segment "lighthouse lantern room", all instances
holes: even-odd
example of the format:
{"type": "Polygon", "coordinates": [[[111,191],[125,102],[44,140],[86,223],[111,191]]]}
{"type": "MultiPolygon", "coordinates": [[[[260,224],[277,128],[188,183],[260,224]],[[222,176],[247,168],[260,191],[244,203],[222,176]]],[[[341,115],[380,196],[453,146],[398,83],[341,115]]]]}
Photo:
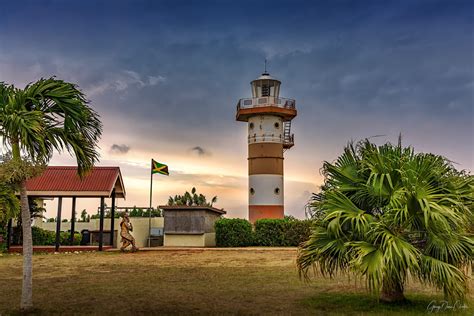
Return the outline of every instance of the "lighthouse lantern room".
{"type": "Polygon", "coordinates": [[[248,160],[249,182],[249,219],[252,223],[261,218],[284,218],[283,152],[294,145],[294,136],[291,132],[291,121],[297,114],[295,106],[295,100],[291,99],[280,98],[279,95],[281,82],[271,76],[265,71],[260,77],[251,82],[252,92],[252,98],[240,99],[237,105],[236,121],[248,122],[248,160]]]}

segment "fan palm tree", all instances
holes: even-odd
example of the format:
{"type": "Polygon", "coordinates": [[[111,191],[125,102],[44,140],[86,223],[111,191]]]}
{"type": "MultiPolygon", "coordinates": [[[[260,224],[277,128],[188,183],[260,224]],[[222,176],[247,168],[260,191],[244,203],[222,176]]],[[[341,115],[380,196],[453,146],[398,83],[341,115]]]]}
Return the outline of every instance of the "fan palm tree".
{"type": "Polygon", "coordinates": [[[102,132],[102,125],[96,112],[90,108],[84,94],[73,84],[52,78],[39,80],[28,85],[23,89],[16,88],[12,85],[0,83],[0,134],[5,145],[12,149],[12,162],[16,167],[15,179],[20,195],[21,214],[23,225],[23,276],[21,308],[27,310],[32,308],[32,244],[31,225],[25,223],[31,223],[26,187],[26,180],[32,176],[34,172],[22,172],[30,167],[47,164],[52,156],[54,150],[61,152],[65,150],[76,157],[79,175],[84,176],[98,160],[97,144],[102,132]]]}
{"type": "Polygon", "coordinates": [[[449,161],[440,156],[421,153],[415,154],[412,148],[402,148],[400,139],[397,147],[388,143],[378,147],[366,140],[355,145],[349,144],[335,163],[325,162],[322,169],[325,179],[321,193],[315,194],[311,202],[312,214],[316,215],[314,230],[309,240],[300,248],[297,261],[301,275],[307,278],[312,266],[324,276],[332,276],[337,273],[355,273],[364,276],[369,290],[379,295],[381,300],[390,302],[404,300],[403,290],[409,276],[443,290],[446,299],[463,299],[467,289],[467,276],[464,268],[469,266],[473,260],[474,238],[467,232],[473,221],[474,177],[456,170],[449,161]]]}

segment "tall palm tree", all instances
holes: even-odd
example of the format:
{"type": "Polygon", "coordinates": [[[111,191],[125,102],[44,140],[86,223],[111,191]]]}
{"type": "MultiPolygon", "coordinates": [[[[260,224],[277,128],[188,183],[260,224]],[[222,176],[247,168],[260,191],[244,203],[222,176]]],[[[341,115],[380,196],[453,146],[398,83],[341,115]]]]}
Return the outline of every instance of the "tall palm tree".
{"type": "Polygon", "coordinates": [[[21,308],[27,310],[33,308],[32,293],[32,244],[31,225],[31,221],[25,182],[33,174],[21,172],[26,167],[47,164],[52,156],[54,150],[61,152],[65,150],[76,157],[79,176],[84,176],[98,160],[97,144],[102,132],[102,125],[96,112],[90,108],[84,94],[73,84],[53,78],[39,80],[28,85],[23,89],[16,88],[12,85],[0,83],[0,135],[3,139],[4,144],[10,147],[12,154],[12,161],[17,167],[16,181],[20,194],[21,215],[23,226],[23,276],[21,308]]]}
{"type": "Polygon", "coordinates": [[[467,289],[467,276],[464,269],[473,261],[474,238],[467,232],[473,221],[474,177],[456,170],[449,161],[440,156],[421,153],[415,154],[412,148],[402,148],[400,139],[397,146],[389,144],[377,146],[366,140],[355,145],[349,144],[335,163],[325,162],[322,169],[325,179],[322,191],[314,196],[310,204],[315,220],[315,226],[310,239],[300,248],[297,261],[301,274],[308,278],[310,267],[317,267],[323,276],[331,276],[337,273],[355,273],[364,276],[369,290],[379,294],[382,301],[396,301],[405,300],[403,290],[409,276],[442,289],[446,299],[463,299],[467,289]]]}

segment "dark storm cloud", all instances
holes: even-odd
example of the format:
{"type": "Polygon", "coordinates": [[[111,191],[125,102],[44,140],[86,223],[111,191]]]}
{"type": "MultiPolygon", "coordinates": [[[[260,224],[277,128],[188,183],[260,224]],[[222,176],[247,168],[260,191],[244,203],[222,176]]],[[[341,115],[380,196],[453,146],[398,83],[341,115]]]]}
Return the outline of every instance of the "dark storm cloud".
{"type": "Polygon", "coordinates": [[[263,58],[269,59],[269,73],[282,80],[282,96],[296,98],[299,114],[294,124],[299,142],[325,141],[320,151],[325,152],[332,140],[341,146],[349,139],[412,130],[415,134],[423,124],[433,124],[441,135],[472,135],[472,104],[474,83],[472,55],[472,43],[473,13],[473,2],[401,1],[341,1],[333,2],[281,1],[267,2],[239,1],[199,2],[195,4],[150,2],[118,2],[115,7],[90,1],[73,4],[59,1],[46,2],[41,6],[31,2],[25,5],[8,3],[7,16],[0,21],[0,41],[9,45],[0,45],[0,80],[26,83],[40,77],[54,75],[78,83],[106,121],[118,115],[126,120],[127,126],[113,125],[108,132],[135,133],[137,138],[150,138],[149,131],[137,131],[136,126],[147,126],[161,130],[152,137],[182,144],[187,148],[194,146],[196,138],[216,142],[233,137],[244,127],[235,122],[235,104],[239,98],[251,96],[249,82],[263,70],[263,58]],[[34,19],[44,35],[39,37],[32,33],[30,24],[17,22],[34,19]],[[268,21],[268,17],[277,17],[275,24],[268,21]]]}
{"type": "Polygon", "coordinates": [[[207,150],[200,146],[196,146],[192,148],[191,147],[191,151],[195,153],[199,156],[208,156],[212,154],[207,150]]]}
{"type": "Polygon", "coordinates": [[[129,152],[130,148],[130,146],[124,144],[120,145],[116,144],[113,144],[110,149],[111,152],[117,154],[125,154],[129,152]]]}

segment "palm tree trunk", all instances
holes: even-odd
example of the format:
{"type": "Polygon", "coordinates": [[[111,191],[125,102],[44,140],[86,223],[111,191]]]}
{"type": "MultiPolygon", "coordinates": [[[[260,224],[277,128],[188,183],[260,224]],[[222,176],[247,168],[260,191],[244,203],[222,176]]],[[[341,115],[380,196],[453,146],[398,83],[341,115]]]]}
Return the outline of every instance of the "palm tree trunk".
{"type": "MultiPolygon", "coordinates": [[[[20,306],[22,311],[27,311],[33,309],[32,290],[32,262],[33,248],[31,224],[31,219],[26,188],[26,179],[21,181],[20,186],[20,200],[22,224],[22,234],[23,264],[23,272],[22,293],[20,306]]],[[[18,140],[12,140],[12,159],[18,162],[21,162],[21,154],[18,140]]]]}
{"type": "Polygon", "coordinates": [[[403,286],[399,283],[395,283],[397,284],[383,284],[381,293],[380,298],[381,301],[389,303],[398,302],[404,301],[405,299],[403,292],[403,286]]]}
{"type": "Polygon", "coordinates": [[[20,202],[21,208],[22,226],[23,240],[22,244],[23,252],[23,280],[22,287],[21,308],[24,312],[26,310],[30,310],[33,308],[32,291],[32,258],[33,250],[32,239],[31,220],[26,189],[26,185],[24,180],[21,185],[20,192],[20,202]]]}

